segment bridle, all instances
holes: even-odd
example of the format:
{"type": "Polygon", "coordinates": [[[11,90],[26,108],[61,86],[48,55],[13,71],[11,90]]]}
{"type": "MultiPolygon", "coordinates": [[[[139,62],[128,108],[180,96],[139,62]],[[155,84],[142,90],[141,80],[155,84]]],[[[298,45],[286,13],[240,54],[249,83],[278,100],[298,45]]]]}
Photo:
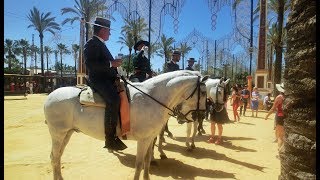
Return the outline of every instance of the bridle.
{"type": "MultiPolygon", "coordinates": [[[[221,83],[220,83],[215,87],[216,89],[216,93],[215,97],[216,96],[215,100],[216,102],[213,101],[212,98],[208,99],[212,102],[213,106],[213,110],[217,111],[215,112],[220,112],[222,111],[224,106],[224,101],[223,103],[219,103],[218,98],[219,90],[218,92],[219,88],[222,88],[224,92],[224,96],[226,95],[225,92],[225,86],[221,83]],[[218,104],[220,108],[221,107],[220,109],[216,109],[218,108],[218,104]]],[[[224,97],[223,98],[224,100],[224,97]]]]}
{"type": "Polygon", "coordinates": [[[181,112],[180,113],[181,108],[173,108],[174,112],[175,111],[173,115],[177,116],[179,120],[180,119],[185,119],[185,121],[181,120],[180,121],[179,123],[183,123],[185,122],[189,123],[190,122],[194,122],[194,120],[189,120],[187,117],[188,114],[191,113],[195,113],[197,120],[200,120],[202,117],[200,113],[201,112],[205,112],[205,109],[200,109],[200,98],[201,84],[205,85],[205,84],[200,82],[200,76],[198,76],[197,85],[188,98],[186,98],[186,100],[191,99],[197,90],[197,106],[195,110],[190,110],[185,114],[180,114],[181,112]]]}
{"type": "Polygon", "coordinates": [[[205,110],[200,109],[200,97],[201,85],[203,84],[205,84],[200,81],[200,76],[198,76],[196,86],[188,98],[185,99],[187,100],[191,98],[192,98],[196,91],[198,96],[197,101],[197,106],[195,110],[191,110],[184,114],[185,113],[181,112],[181,106],[178,105],[172,109],[168,107],[168,106],[151,96],[135,86],[127,81],[122,75],[121,78],[124,82],[126,84],[128,84],[142,93],[158,103],[159,104],[172,112],[172,114],[169,113],[169,115],[183,119],[185,119],[185,122],[194,122],[194,120],[191,120],[187,118],[188,114],[195,112],[199,120],[200,116],[200,112],[202,111],[204,112],[205,110]]]}

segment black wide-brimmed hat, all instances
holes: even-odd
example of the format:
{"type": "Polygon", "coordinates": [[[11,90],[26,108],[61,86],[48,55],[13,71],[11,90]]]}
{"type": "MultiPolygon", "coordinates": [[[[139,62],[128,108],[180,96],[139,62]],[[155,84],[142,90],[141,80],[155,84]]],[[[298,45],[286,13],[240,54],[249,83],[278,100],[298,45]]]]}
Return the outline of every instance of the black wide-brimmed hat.
{"type": "Polygon", "coordinates": [[[111,21],[102,17],[96,17],[95,21],[93,23],[89,23],[96,26],[100,26],[101,27],[110,29],[111,21]]]}
{"type": "Polygon", "coordinates": [[[173,50],[172,55],[181,55],[181,52],[178,50],[173,50]]]}
{"type": "Polygon", "coordinates": [[[137,50],[138,46],[142,44],[146,45],[144,46],[149,46],[150,44],[148,41],[140,40],[134,45],[134,50],[137,50]]]}
{"type": "Polygon", "coordinates": [[[190,62],[198,62],[193,58],[189,58],[190,59],[186,61],[190,62]]]}

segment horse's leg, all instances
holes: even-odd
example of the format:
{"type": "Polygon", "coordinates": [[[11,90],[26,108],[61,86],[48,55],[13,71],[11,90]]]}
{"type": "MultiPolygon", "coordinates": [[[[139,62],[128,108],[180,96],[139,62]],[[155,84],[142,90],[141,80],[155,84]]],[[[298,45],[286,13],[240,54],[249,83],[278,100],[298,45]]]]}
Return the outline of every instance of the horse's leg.
{"type": "Polygon", "coordinates": [[[198,120],[199,124],[198,129],[198,134],[201,135],[206,133],[203,127],[203,119],[202,118],[198,120]]]}
{"type": "Polygon", "coordinates": [[[186,142],[187,150],[190,151],[193,149],[190,147],[190,137],[192,125],[194,124],[194,122],[192,123],[187,123],[187,133],[186,142]]]}
{"type": "Polygon", "coordinates": [[[197,133],[197,129],[199,122],[198,121],[194,121],[193,124],[194,125],[193,128],[193,132],[191,140],[191,148],[194,149],[195,147],[194,139],[197,133]]]}
{"type": "Polygon", "coordinates": [[[151,165],[158,165],[156,161],[155,162],[154,153],[154,147],[156,143],[157,139],[157,137],[155,137],[152,144],[152,148],[151,161],[151,165]]]}
{"type": "Polygon", "coordinates": [[[159,137],[159,141],[158,150],[160,154],[160,158],[163,159],[167,159],[167,157],[163,150],[163,141],[164,137],[163,139],[164,135],[165,128],[164,126],[160,133],[159,137]]]}
{"type": "Polygon", "coordinates": [[[148,149],[145,157],[144,166],[144,177],[143,175],[144,179],[145,179],[149,180],[150,178],[149,172],[151,159],[152,157],[152,149],[153,141],[151,141],[151,142],[148,149]]]}
{"type": "Polygon", "coordinates": [[[52,164],[54,180],[63,180],[63,178],[61,172],[61,157],[66,146],[73,132],[73,130],[69,130],[69,131],[63,133],[59,132],[60,133],[53,133],[51,130],[50,132],[52,140],[52,148],[50,157],[51,159],[51,164],[52,164]]]}
{"type": "Polygon", "coordinates": [[[145,139],[139,140],[137,143],[137,150],[135,166],[135,171],[134,180],[139,180],[140,174],[144,165],[144,162],[148,149],[150,146],[151,141],[147,138],[145,139]]]}

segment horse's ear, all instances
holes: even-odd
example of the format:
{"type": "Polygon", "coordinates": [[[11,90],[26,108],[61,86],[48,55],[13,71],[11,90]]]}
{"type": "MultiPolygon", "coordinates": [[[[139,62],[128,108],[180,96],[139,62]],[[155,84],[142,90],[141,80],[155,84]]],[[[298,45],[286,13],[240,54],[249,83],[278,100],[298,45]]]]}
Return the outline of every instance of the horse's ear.
{"type": "Polygon", "coordinates": [[[227,79],[228,80],[224,81],[225,85],[229,83],[230,79],[231,78],[227,79]]]}
{"type": "Polygon", "coordinates": [[[201,81],[202,83],[206,82],[209,78],[209,75],[205,75],[202,79],[201,81]]]}

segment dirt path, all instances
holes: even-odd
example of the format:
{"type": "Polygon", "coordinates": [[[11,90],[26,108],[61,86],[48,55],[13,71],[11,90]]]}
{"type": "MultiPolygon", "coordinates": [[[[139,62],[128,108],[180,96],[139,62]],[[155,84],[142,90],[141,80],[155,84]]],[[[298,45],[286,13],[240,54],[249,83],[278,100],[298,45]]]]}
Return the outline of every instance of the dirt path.
{"type": "MultiPolygon", "coordinates": [[[[186,125],[179,125],[174,118],[169,120],[169,129],[176,136],[174,140],[166,137],[166,142],[164,149],[169,159],[165,160],[159,160],[159,154],[156,150],[155,155],[159,166],[152,166],[150,171],[151,179],[222,179],[239,179],[243,180],[258,179],[277,179],[280,172],[280,161],[276,158],[277,150],[277,144],[272,142],[274,139],[273,122],[272,118],[266,121],[262,118],[267,114],[259,111],[258,118],[246,117],[241,116],[241,123],[224,125],[223,138],[225,142],[221,145],[209,144],[205,142],[209,138],[210,126],[210,122],[204,122],[204,127],[207,133],[205,135],[196,137],[196,144],[197,148],[192,152],[187,152],[185,146],[186,125]]],[[[44,122],[43,105],[46,95],[33,94],[28,96],[27,100],[4,100],[4,178],[8,180],[42,180],[53,179],[50,161],[50,157],[51,141],[47,126],[44,122]]],[[[121,153],[115,154],[108,153],[106,149],[102,148],[105,143],[80,133],[74,133],[71,138],[62,157],[62,171],[63,175],[66,180],[85,180],[89,179],[93,180],[104,179],[133,179],[136,148],[136,141],[125,141],[128,148],[121,153]]],[[[233,119],[230,105],[228,107],[229,118],[233,119]]],[[[246,115],[251,115],[250,108],[246,115]]],[[[13,99],[10,97],[5,97],[5,99],[13,99]]]]}

